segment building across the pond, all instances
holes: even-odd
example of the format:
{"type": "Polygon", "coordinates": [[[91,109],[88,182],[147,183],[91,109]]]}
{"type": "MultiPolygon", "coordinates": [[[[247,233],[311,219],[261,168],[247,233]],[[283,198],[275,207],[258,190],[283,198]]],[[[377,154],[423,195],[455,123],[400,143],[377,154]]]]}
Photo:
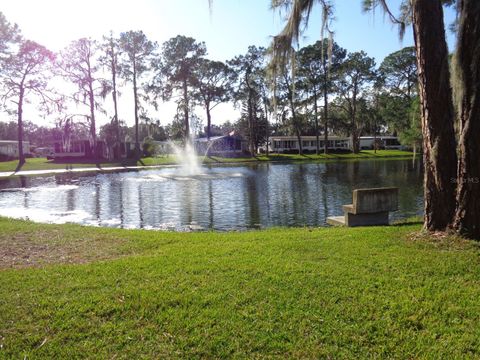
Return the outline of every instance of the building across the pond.
{"type": "Polygon", "coordinates": [[[201,155],[210,155],[215,156],[230,157],[239,156],[247,153],[247,143],[242,137],[234,135],[226,135],[222,136],[216,136],[208,138],[198,138],[194,140],[194,146],[197,153],[201,155]]]}
{"type": "MultiPolygon", "coordinates": [[[[93,147],[89,140],[73,140],[67,145],[60,141],[55,141],[53,147],[54,151],[51,157],[55,159],[93,159],[95,154],[93,147]]],[[[96,148],[96,157],[100,159],[113,159],[113,150],[103,141],[97,141],[96,148]]],[[[120,156],[124,158],[129,156],[132,150],[132,147],[130,143],[121,143],[120,152],[121,152],[120,156]]]]}
{"type": "MultiPolygon", "coordinates": [[[[362,150],[373,149],[375,140],[376,138],[377,149],[403,149],[403,147],[395,136],[379,136],[375,137],[371,136],[364,136],[359,138],[360,143],[360,147],[362,150]]],[[[297,136],[271,136],[269,139],[269,152],[278,153],[291,153],[298,152],[299,148],[298,140],[297,136]]],[[[327,148],[332,151],[351,151],[353,148],[352,138],[332,135],[328,137],[327,148]]],[[[300,136],[301,140],[302,150],[306,152],[315,152],[317,146],[316,136],[300,136]]],[[[323,150],[325,143],[323,136],[323,134],[319,139],[319,148],[323,150]]]]}
{"type": "MultiPolygon", "coordinates": [[[[273,136],[269,138],[269,152],[280,153],[285,153],[298,152],[299,148],[298,140],[297,136],[273,136]]],[[[328,149],[337,151],[340,150],[347,151],[351,149],[351,140],[349,137],[329,136],[327,145],[328,149]]],[[[314,152],[316,149],[316,136],[301,136],[302,146],[302,150],[308,152],[314,152]]],[[[323,150],[325,142],[322,135],[319,140],[319,148],[323,150]]]]}
{"type": "MultiPolygon", "coordinates": [[[[388,136],[382,135],[376,137],[377,144],[377,148],[382,149],[390,149],[403,150],[405,147],[401,144],[396,136],[388,136]]],[[[360,149],[373,149],[374,147],[375,137],[371,136],[364,136],[360,138],[360,149]]]]}
{"type": "MultiPolygon", "coordinates": [[[[18,140],[0,140],[0,156],[6,158],[18,158],[19,156],[18,140]]],[[[23,151],[26,156],[30,156],[31,154],[30,149],[30,145],[29,141],[23,141],[23,151]]]]}

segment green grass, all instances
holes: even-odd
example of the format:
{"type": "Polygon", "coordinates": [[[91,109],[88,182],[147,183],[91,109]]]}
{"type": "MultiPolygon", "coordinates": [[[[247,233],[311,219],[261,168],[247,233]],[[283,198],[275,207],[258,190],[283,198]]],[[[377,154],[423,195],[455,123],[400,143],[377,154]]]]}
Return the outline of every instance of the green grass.
{"type": "MultiPolygon", "coordinates": [[[[394,150],[379,150],[375,152],[372,150],[364,150],[357,154],[349,153],[333,153],[325,155],[324,153],[318,155],[312,154],[299,155],[297,154],[282,154],[258,155],[255,157],[243,157],[227,158],[215,156],[200,157],[201,161],[208,164],[215,163],[268,162],[276,161],[279,162],[306,162],[332,160],[345,160],[378,159],[395,158],[410,159],[413,155],[413,153],[408,151],[394,150]]],[[[142,159],[145,164],[148,165],[162,164],[175,162],[175,156],[166,156],[168,157],[148,158],[142,159]]]]}
{"type": "MultiPolygon", "coordinates": [[[[23,171],[38,170],[43,170],[66,169],[68,165],[68,167],[76,168],[97,167],[96,163],[87,162],[83,163],[79,162],[57,162],[43,158],[27,158],[26,161],[21,170],[23,171]]],[[[8,161],[0,162],[0,172],[4,172],[15,171],[18,164],[18,160],[8,161]]],[[[122,166],[121,163],[116,162],[114,163],[102,163],[98,164],[100,167],[122,166]]]]}
{"type": "Polygon", "coordinates": [[[171,233],[82,227],[75,225],[44,225],[0,218],[0,322],[0,358],[230,358],[421,358],[440,359],[480,357],[480,258],[477,244],[453,237],[429,236],[421,233],[419,224],[372,228],[274,229],[261,231],[218,233],[171,233]]]}
{"type": "MultiPolygon", "coordinates": [[[[247,163],[277,161],[278,162],[310,162],[332,160],[385,159],[407,159],[412,157],[412,153],[407,151],[393,150],[379,150],[375,154],[373,150],[364,150],[357,154],[352,153],[319,155],[311,154],[304,155],[292,154],[282,154],[260,155],[256,157],[222,158],[223,157],[199,157],[200,160],[207,164],[230,163],[247,163]]],[[[56,162],[45,158],[28,158],[21,170],[53,170],[57,169],[97,167],[103,168],[123,166],[155,166],[177,164],[177,157],[173,155],[166,155],[168,156],[150,157],[145,158],[137,162],[130,160],[122,162],[105,162],[98,164],[87,162],[76,162],[60,161],[56,162]]],[[[16,168],[19,161],[6,161],[0,163],[0,172],[13,172],[16,168]]]]}

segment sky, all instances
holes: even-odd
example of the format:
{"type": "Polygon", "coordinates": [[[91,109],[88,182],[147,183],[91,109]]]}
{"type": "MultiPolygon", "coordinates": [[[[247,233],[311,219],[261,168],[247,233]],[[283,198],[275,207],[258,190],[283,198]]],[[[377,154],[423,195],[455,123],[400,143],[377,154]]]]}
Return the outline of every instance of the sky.
{"type": "MultiPolygon", "coordinates": [[[[209,9],[208,0],[107,0],[84,0],[80,2],[68,0],[2,0],[0,9],[9,21],[18,24],[24,36],[29,39],[34,40],[54,51],[59,51],[72,41],[84,37],[99,38],[110,33],[118,34],[123,31],[142,30],[148,38],[161,44],[170,38],[180,34],[192,37],[206,43],[209,58],[224,61],[246,52],[249,45],[268,47],[272,36],[279,32],[283,23],[282,14],[271,11],[269,6],[270,0],[213,0],[213,6],[209,9]]],[[[380,9],[373,15],[361,13],[361,0],[335,0],[335,20],[332,27],[335,32],[335,41],[350,52],[363,50],[380,64],[384,57],[397,50],[413,44],[412,32],[408,29],[403,41],[399,41],[397,28],[389,23],[388,19],[383,16],[380,9]]],[[[308,28],[304,33],[300,46],[313,43],[320,38],[320,28],[321,8],[314,7],[308,28]]],[[[212,124],[220,124],[227,120],[235,120],[239,113],[230,105],[216,107],[212,113],[212,124]]],[[[130,125],[134,123],[129,88],[125,87],[119,104],[121,116],[130,125]]],[[[152,116],[161,120],[162,125],[169,123],[175,111],[175,104],[165,104],[152,116]]],[[[453,10],[447,10],[445,14],[447,25],[454,20],[453,10]]],[[[393,10],[398,9],[400,0],[386,0],[393,10]]],[[[35,119],[35,108],[26,109],[26,118],[35,119]]],[[[454,45],[454,36],[447,31],[450,50],[454,45]]],[[[203,113],[198,109],[198,115],[204,119],[203,113]]],[[[100,119],[100,126],[108,120],[100,119]]]]}

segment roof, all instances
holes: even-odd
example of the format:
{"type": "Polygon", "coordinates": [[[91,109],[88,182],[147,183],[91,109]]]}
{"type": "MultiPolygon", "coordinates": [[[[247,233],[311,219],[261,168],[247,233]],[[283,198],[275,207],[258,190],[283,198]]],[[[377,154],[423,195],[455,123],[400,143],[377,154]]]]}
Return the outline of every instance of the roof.
{"type": "MultiPolygon", "coordinates": [[[[269,139],[272,140],[298,140],[298,138],[295,134],[291,136],[270,136],[269,139]]],[[[328,135],[328,140],[348,140],[349,138],[350,137],[345,137],[333,135],[328,135]]],[[[302,135],[300,140],[316,140],[316,136],[306,135],[302,135]]],[[[322,134],[323,135],[319,135],[319,140],[323,141],[324,139],[324,135],[322,134]]]]}
{"type": "MultiPolygon", "coordinates": [[[[16,144],[14,145],[18,144],[18,141],[17,140],[0,140],[0,144],[6,145],[11,144],[16,144]]],[[[24,140],[23,143],[27,143],[28,145],[29,141],[24,140]]]]}
{"type": "Polygon", "coordinates": [[[194,142],[212,142],[225,138],[241,139],[241,137],[240,136],[232,135],[234,136],[228,135],[224,135],[220,136],[213,136],[209,138],[205,137],[201,138],[198,138],[194,139],[194,142]]]}
{"type": "Polygon", "coordinates": [[[397,137],[396,136],[388,135],[378,135],[376,136],[362,136],[358,139],[363,140],[373,140],[374,138],[379,139],[397,139],[397,137]]]}

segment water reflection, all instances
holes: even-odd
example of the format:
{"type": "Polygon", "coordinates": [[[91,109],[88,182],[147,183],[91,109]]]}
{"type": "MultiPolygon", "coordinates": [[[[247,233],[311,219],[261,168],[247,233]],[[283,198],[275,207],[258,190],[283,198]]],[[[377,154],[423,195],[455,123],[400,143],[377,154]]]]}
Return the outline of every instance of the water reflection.
{"type": "Polygon", "coordinates": [[[314,164],[259,164],[245,166],[204,168],[201,174],[190,177],[179,174],[175,168],[91,175],[68,174],[45,177],[22,177],[0,181],[0,215],[30,219],[34,221],[60,223],[73,222],[90,225],[135,228],[184,230],[193,229],[216,229],[223,230],[278,226],[309,226],[324,225],[326,217],[341,214],[341,205],[351,202],[352,190],[356,188],[388,186],[396,186],[400,188],[399,210],[391,215],[395,219],[421,214],[422,205],[422,174],[420,165],[409,161],[379,161],[333,162],[314,164]]]}

